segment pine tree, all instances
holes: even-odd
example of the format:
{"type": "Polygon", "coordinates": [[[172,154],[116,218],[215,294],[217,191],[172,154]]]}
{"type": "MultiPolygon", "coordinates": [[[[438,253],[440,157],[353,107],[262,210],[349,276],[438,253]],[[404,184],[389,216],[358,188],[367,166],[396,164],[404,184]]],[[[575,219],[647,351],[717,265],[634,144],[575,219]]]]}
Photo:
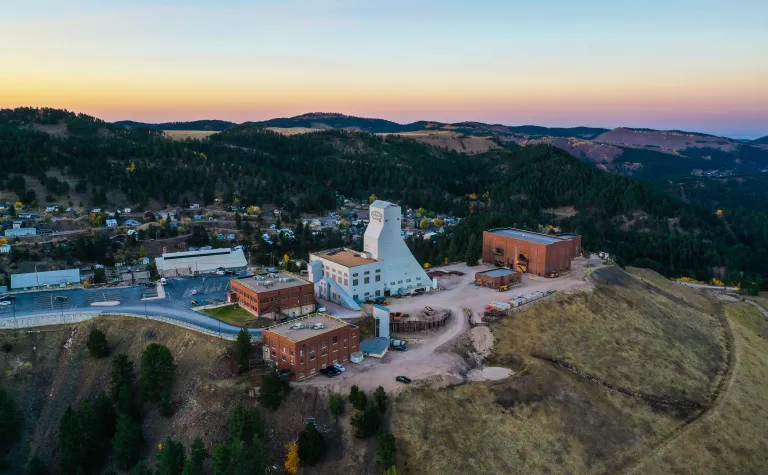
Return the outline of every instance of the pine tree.
{"type": "Polygon", "coordinates": [[[477,239],[477,235],[473,232],[470,236],[468,241],[467,248],[465,255],[467,265],[472,266],[476,266],[481,257],[480,250],[480,245],[477,239]]]}
{"type": "Polygon", "coordinates": [[[396,463],[396,439],[394,435],[388,432],[377,435],[376,465],[379,470],[383,472],[394,466],[396,463]]]}
{"type": "Polygon", "coordinates": [[[118,420],[116,433],[112,444],[116,462],[119,468],[126,470],[131,468],[139,461],[142,442],[142,437],[141,428],[128,414],[121,414],[118,420]]]}
{"type": "Polygon", "coordinates": [[[243,328],[238,334],[235,349],[235,356],[239,367],[239,371],[243,372],[247,370],[252,346],[251,341],[251,335],[247,329],[243,328]]]}
{"type": "Polygon", "coordinates": [[[90,332],[86,345],[92,357],[97,358],[106,358],[109,354],[109,346],[105,334],[100,330],[94,327],[90,332]]]}
{"type": "Polygon", "coordinates": [[[110,384],[110,392],[113,399],[117,401],[121,389],[125,386],[130,391],[135,381],[134,365],[127,354],[122,353],[115,355],[112,361],[112,370],[110,384]]]}
{"type": "Polygon", "coordinates": [[[151,402],[157,402],[164,393],[169,393],[174,381],[176,368],[174,358],[169,350],[166,346],[155,343],[148,345],[142,354],[141,365],[141,385],[144,396],[151,402]]]}
{"type": "Polygon", "coordinates": [[[290,384],[288,380],[278,374],[277,370],[273,370],[262,377],[262,385],[259,392],[258,399],[259,403],[264,407],[274,410],[276,410],[290,391],[290,384]]]}
{"type": "Polygon", "coordinates": [[[366,438],[371,436],[376,433],[381,423],[381,416],[376,406],[373,401],[369,401],[362,412],[358,412],[351,417],[351,424],[356,430],[356,437],[361,438],[366,438]]]}
{"type": "Polygon", "coordinates": [[[184,446],[179,442],[175,441],[172,437],[168,436],[160,446],[157,455],[158,462],[157,465],[157,475],[181,475],[184,465],[184,446]]]}
{"type": "Polygon", "coordinates": [[[379,386],[374,393],[374,401],[380,413],[384,414],[386,411],[387,396],[382,386],[379,386]]]}
{"type": "Polygon", "coordinates": [[[335,393],[330,396],[328,404],[329,413],[337,420],[343,414],[344,410],[344,400],[342,396],[335,393]]]}
{"type": "Polygon", "coordinates": [[[298,442],[299,448],[299,457],[302,462],[310,466],[314,466],[322,460],[326,451],[326,443],[324,437],[317,429],[314,421],[309,421],[299,436],[298,442]]]}

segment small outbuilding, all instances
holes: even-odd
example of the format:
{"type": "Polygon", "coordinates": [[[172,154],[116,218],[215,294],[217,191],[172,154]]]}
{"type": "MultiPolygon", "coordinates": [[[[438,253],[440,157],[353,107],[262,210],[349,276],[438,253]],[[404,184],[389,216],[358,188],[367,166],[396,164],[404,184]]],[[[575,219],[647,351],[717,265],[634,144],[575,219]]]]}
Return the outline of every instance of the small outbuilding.
{"type": "Polygon", "coordinates": [[[475,284],[481,286],[498,290],[503,286],[512,286],[521,282],[521,274],[518,272],[511,269],[499,268],[475,273],[475,284]]]}

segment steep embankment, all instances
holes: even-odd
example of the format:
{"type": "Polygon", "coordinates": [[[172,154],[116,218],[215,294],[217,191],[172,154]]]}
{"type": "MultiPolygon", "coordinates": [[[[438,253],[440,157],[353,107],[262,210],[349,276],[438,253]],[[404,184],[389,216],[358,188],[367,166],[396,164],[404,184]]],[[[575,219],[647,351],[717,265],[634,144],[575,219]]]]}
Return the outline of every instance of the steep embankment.
{"type": "Polygon", "coordinates": [[[608,472],[643,453],[679,427],[705,413],[716,397],[727,368],[728,356],[727,332],[720,319],[721,306],[691,289],[683,288],[650,271],[634,269],[627,272],[615,267],[594,272],[594,290],[559,297],[497,322],[491,327],[497,343],[489,363],[510,367],[517,374],[503,381],[468,384],[451,388],[415,390],[398,397],[392,430],[401,440],[402,463],[413,473],[539,473],[548,471],[578,473],[608,472]]]}

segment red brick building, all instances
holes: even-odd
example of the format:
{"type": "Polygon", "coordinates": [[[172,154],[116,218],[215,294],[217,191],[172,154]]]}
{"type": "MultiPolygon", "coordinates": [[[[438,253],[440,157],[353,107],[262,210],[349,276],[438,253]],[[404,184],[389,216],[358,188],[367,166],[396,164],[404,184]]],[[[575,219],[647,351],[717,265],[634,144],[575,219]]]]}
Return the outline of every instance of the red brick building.
{"type": "Polygon", "coordinates": [[[233,299],[244,309],[258,317],[274,318],[277,314],[289,317],[306,315],[315,311],[315,305],[314,288],[313,284],[298,277],[285,273],[280,273],[272,276],[259,276],[242,279],[232,279],[230,285],[231,290],[234,295],[233,299]]]}
{"type": "Polygon", "coordinates": [[[559,236],[543,234],[509,228],[501,228],[484,232],[482,252],[484,263],[490,264],[540,276],[549,276],[571,270],[571,260],[581,253],[581,236],[575,235],[565,235],[559,236]]]}
{"type": "Polygon", "coordinates": [[[511,286],[521,282],[521,274],[518,272],[511,269],[502,268],[498,269],[493,269],[475,273],[475,281],[476,285],[494,289],[498,289],[503,286],[511,286]]]}
{"type": "Polygon", "coordinates": [[[274,361],[279,370],[292,370],[292,380],[301,380],[316,374],[321,370],[334,364],[348,362],[352,353],[359,351],[359,332],[358,328],[340,319],[324,314],[315,314],[307,317],[296,319],[266,328],[262,335],[263,353],[264,359],[274,361]]]}

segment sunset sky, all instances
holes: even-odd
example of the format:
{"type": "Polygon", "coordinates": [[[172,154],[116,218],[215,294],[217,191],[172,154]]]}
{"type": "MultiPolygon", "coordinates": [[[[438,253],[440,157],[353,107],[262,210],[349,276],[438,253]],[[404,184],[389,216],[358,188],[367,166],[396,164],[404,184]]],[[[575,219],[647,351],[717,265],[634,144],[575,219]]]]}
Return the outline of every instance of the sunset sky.
{"type": "Polygon", "coordinates": [[[511,125],[530,124],[557,126],[624,126],[684,129],[740,137],[768,135],[768,2],[764,0],[543,0],[539,1],[359,0],[195,0],[110,2],[90,0],[4,0],[0,20],[0,108],[26,105],[59,107],[91,114],[107,120],[169,121],[213,118],[240,121],[290,116],[313,111],[336,112],[405,122],[422,119],[448,121],[473,120],[511,125]]]}

